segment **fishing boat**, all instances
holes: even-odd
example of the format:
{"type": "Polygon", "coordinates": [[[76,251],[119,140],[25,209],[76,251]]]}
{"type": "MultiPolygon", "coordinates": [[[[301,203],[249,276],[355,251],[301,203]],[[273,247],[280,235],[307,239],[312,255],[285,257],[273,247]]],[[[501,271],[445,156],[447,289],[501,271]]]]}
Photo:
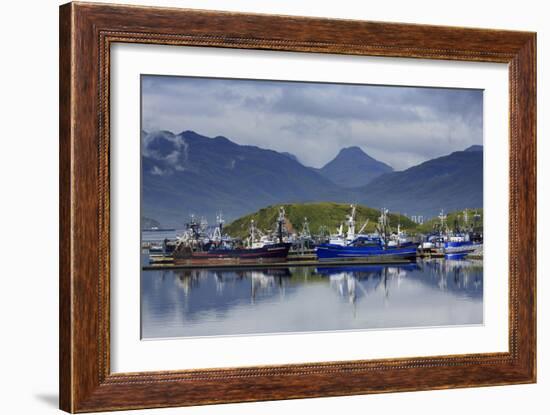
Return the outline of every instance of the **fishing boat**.
{"type": "Polygon", "coordinates": [[[469,234],[465,233],[455,234],[449,235],[448,240],[443,243],[443,247],[442,249],[445,257],[450,259],[463,257],[470,253],[474,252],[480,245],[470,240],[469,234]]]}
{"type": "Polygon", "coordinates": [[[316,242],[310,230],[308,217],[304,217],[301,231],[297,234],[289,235],[284,242],[291,242],[292,246],[289,252],[288,260],[299,261],[316,260],[315,250],[316,242]]]}
{"type": "Polygon", "coordinates": [[[468,211],[466,208],[462,215],[462,225],[459,221],[459,216],[455,217],[453,229],[449,229],[447,222],[447,217],[442,210],[438,217],[440,221],[434,226],[434,230],[418,248],[424,252],[436,252],[442,254],[449,259],[459,259],[482,248],[483,240],[482,234],[474,231],[479,227],[480,215],[474,212],[474,220],[470,224],[468,211]]]}
{"type": "Polygon", "coordinates": [[[243,248],[245,247],[229,248],[224,247],[218,248],[213,248],[203,251],[195,251],[188,247],[183,248],[174,252],[174,264],[201,264],[224,263],[232,264],[243,263],[256,263],[281,262],[286,260],[291,244],[287,243],[275,243],[256,248],[243,248]]]}
{"type": "Polygon", "coordinates": [[[357,237],[363,236],[362,233],[368,224],[369,220],[367,220],[356,234],[356,227],[355,229],[356,221],[356,207],[355,203],[350,205],[351,210],[349,215],[346,215],[347,231],[348,232],[344,232],[344,223],[341,223],[337,230],[336,234],[330,235],[328,244],[333,245],[346,246],[353,242],[357,237]]]}
{"type": "Polygon", "coordinates": [[[403,246],[386,246],[380,238],[376,238],[368,239],[363,237],[359,237],[346,246],[339,245],[325,244],[319,245],[316,250],[317,257],[320,261],[337,259],[348,260],[352,260],[369,259],[374,260],[378,259],[387,261],[394,260],[411,260],[416,258],[417,248],[415,244],[407,244],[403,246]]]}
{"type": "Polygon", "coordinates": [[[392,235],[390,232],[388,210],[382,208],[377,227],[377,233],[372,235],[364,234],[355,235],[354,229],[355,223],[355,206],[352,204],[352,211],[348,218],[348,234],[336,243],[334,243],[332,237],[329,243],[317,245],[316,254],[319,261],[341,260],[358,261],[362,260],[375,262],[380,261],[386,262],[397,261],[412,260],[416,258],[417,250],[417,245],[410,240],[404,238],[404,234],[399,235],[399,233],[392,235]]]}
{"type": "Polygon", "coordinates": [[[176,246],[174,242],[166,239],[159,243],[154,243],[149,245],[148,251],[150,256],[168,256],[172,254],[176,246]]]}
{"type": "Polygon", "coordinates": [[[441,249],[447,259],[459,259],[465,257],[467,254],[472,253],[482,246],[482,236],[474,232],[475,224],[479,219],[479,215],[474,213],[474,220],[472,224],[469,223],[469,216],[468,211],[466,208],[462,214],[463,226],[460,225],[458,217],[455,218],[455,222],[452,230],[446,233],[441,249]]]}
{"type": "Polygon", "coordinates": [[[244,242],[228,238],[223,236],[223,219],[220,214],[217,218],[217,225],[212,236],[205,235],[204,229],[195,220],[188,224],[187,229],[183,236],[179,239],[173,254],[174,264],[239,264],[281,262],[286,261],[292,243],[284,242],[282,232],[285,220],[283,208],[279,215],[277,226],[277,241],[261,233],[252,219],[249,229],[249,236],[244,242]]]}

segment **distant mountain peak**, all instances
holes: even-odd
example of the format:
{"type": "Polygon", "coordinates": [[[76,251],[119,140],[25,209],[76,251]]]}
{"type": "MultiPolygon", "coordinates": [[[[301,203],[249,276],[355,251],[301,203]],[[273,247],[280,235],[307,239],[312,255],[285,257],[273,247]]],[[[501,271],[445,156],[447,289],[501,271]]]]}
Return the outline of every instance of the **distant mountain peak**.
{"type": "Polygon", "coordinates": [[[358,146],[351,146],[349,147],[345,147],[341,149],[337,155],[333,160],[344,157],[351,158],[359,159],[364,158],[362,159],[376,160],[368,154],[361,148],[358,146]]]}
{"type": "Polygon", "coordinates": [[[351,146],[349,147],[345,147],[340,150],[339,154],[354,153],[359,153],[367,155],[360,147],[356,146],[351,146]]]}
{"type": "Polygon", "coordinates": [[[195,132],[196,131],[190,130],[185,130],[181,132],[177,135],[183,136],[188,135],[200,135],[195,132]]]}
{"type": "Polygon", "coordinates": [[[373,158],[357,146],[349,146],[341,149],[336,157],[319,170],[321,174],[336,184],[347,188],[358,187],[365,185],[375,178],[383,174],[392,172],[394,168],[373,158]]]}
{"type": "Polygon", "coordinates": [[[483,150],[483,145],[472,145],[464,150],[464,151],[471,152],[482,152],[483,150]]]}

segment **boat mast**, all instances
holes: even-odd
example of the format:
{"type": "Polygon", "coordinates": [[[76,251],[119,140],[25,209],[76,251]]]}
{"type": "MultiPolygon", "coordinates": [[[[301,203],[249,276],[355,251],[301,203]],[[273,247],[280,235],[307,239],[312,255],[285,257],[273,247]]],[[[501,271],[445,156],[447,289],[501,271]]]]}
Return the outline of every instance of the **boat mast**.
{"type": "Polygon", "coordinates": [[[277,231],[279,242],[279,243],[283,243],[283,227],[285,223],[285,211],[283,206],[282,205],[279,209],[279,214],[277,222],[277,231]]]}
{"type": "Polygon", "coordinates": [[[224,221],[222,213],[220,212],[216,217],[216,222],[217,226],[215,227],[214,232],[212,238],[214,241],[219,242],[222,240],[222,234],[224,221]]]}
{"type": "Polygon", "coordinates": [[[378,222],[377,230],[379,235],[382,239],[384,244],[384,249],[386,249],[388,240],[389,223],[388,214],[388,209],[382,207],[380,216],[378,222]]]}
{"type": "Polygon", "coordinates": [[[311,236],[311,234],[309,226],[309,222],[307,217],[304,217],[304,222],[302,228],[301,237],[304,238],[310,238],[311,236]]]}
{"type": "Polygon", "coordinates": [[[360,229],[358,233],[360,234],[364,233],[363,232],[366,228],[369,222],[369,218],[367,218],[367,219],[363,225],[360,229]]]}
{"type": "Polygon", "coordinates": [[[444,214],[443,210],[441,210],[439,215],[438,217],[440,221],[440,228],[439,232],[441,237],[446,233],[448,233],[447,224],[447,215],[444,214]]]}
{"type": "Polygon", "coordinates": [[[355,237],[355,223],[356,209],[356,205],[354,204],[350,204],[351,211],[350,215],[347,215],[347,222],[348,226],[347,239],[352,241],[355,237]]]}
{"type": "Polygon", "coordinates": [[[251,248],[252,248],[255,241],[257,231],[256,228],[255,224],[254,219],[251,219],[249,227],[248,247],[251,248]]]}

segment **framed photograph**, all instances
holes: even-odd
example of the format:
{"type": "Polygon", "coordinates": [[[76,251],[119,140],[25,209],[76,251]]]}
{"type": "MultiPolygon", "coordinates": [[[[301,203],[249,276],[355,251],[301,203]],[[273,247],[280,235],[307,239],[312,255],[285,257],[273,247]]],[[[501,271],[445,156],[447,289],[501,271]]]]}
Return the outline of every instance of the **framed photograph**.
{"type": "Polygon", "coordinates": [[[97,4],[69,3],[60,7],[60,408],[70,413],[527,383],[536,382],[536,34],[524,32],[97,4]]]}

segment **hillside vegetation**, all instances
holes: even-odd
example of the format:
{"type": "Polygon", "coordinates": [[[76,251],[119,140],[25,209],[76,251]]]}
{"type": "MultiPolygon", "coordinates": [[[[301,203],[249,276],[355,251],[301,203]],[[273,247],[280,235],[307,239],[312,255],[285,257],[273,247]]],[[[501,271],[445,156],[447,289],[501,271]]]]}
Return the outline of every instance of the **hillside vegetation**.
{"type": "MultiPolygon", "coordinates": [[[[350,211],[350,204],[322,202],[321,203],[287,204],[269,206],[251,214],[246,215],[226,225],[223,232],[233,237],[245,238],[248,234],[248,230],[251,220],[255,221],[257,227],[263,232],[274,230],[281,205],[285,208],[288,230],[293,233],[299,233],[302,229],[304,220],[307,216],[311,233],[317,235],[326,232],[334,235],[341,223],[344,223],[344,231],[347,230],[346,218],[350,211]]],[[[439,218],[433,218],[420,225],[413,222],[407,217],[399,214],[389,213],[390,225],[394,231],[400,223],[401,229],[411,234],[426,234],[432,231],[435,224],[439,224],[439,218]]],[[[358,232],[365,222],[369,221],[363,232],[374,232],[380,214],[380,210],[357,204],[356,215],[356,232],[358,232]]],[[[447,213],[447,223],[449,228],[453,229],[456,219],[460,227],[464,227],[463,210],[447,213]]],[[[483,209],[468,209],[469,223],[472,223],[475,211],[480,214],[481,218],[475,230],[482,231],[483,225],[483,209]]]]}
{"type": "MultiPolygon", "coordinates": [[[[323,202],[320,203],[290,204],[274,205],[263,208],[252,214],[246,215],[232,222],[224,228],[224,232],[233,237],[247,237],[251,219],[253,219],[260,230],[265,231],[274,229],[278,217],[280,205],[285,207],[288,231],[299,233],[302,229],[304,218],[308,218],[310,230],[313,234],[319,234],[323,232],[322,226],[331,234],[335,233],[340,224],[346,222],[346,217],[350,212],[350,204],[323,202]]],[[[361,205],[357,205],[356,216],[356,231],[358,231],[369,218],[368,225],[363,232],[373,232],[381,211],[361,205]]],[[[404,215],[390,214],[390,225],[395,228],[399,222],[402,228],[410,232],[416,228],[416,224],[404,215]]],[[[345,231],[348,225],[343,225],[345,231]]]]}

